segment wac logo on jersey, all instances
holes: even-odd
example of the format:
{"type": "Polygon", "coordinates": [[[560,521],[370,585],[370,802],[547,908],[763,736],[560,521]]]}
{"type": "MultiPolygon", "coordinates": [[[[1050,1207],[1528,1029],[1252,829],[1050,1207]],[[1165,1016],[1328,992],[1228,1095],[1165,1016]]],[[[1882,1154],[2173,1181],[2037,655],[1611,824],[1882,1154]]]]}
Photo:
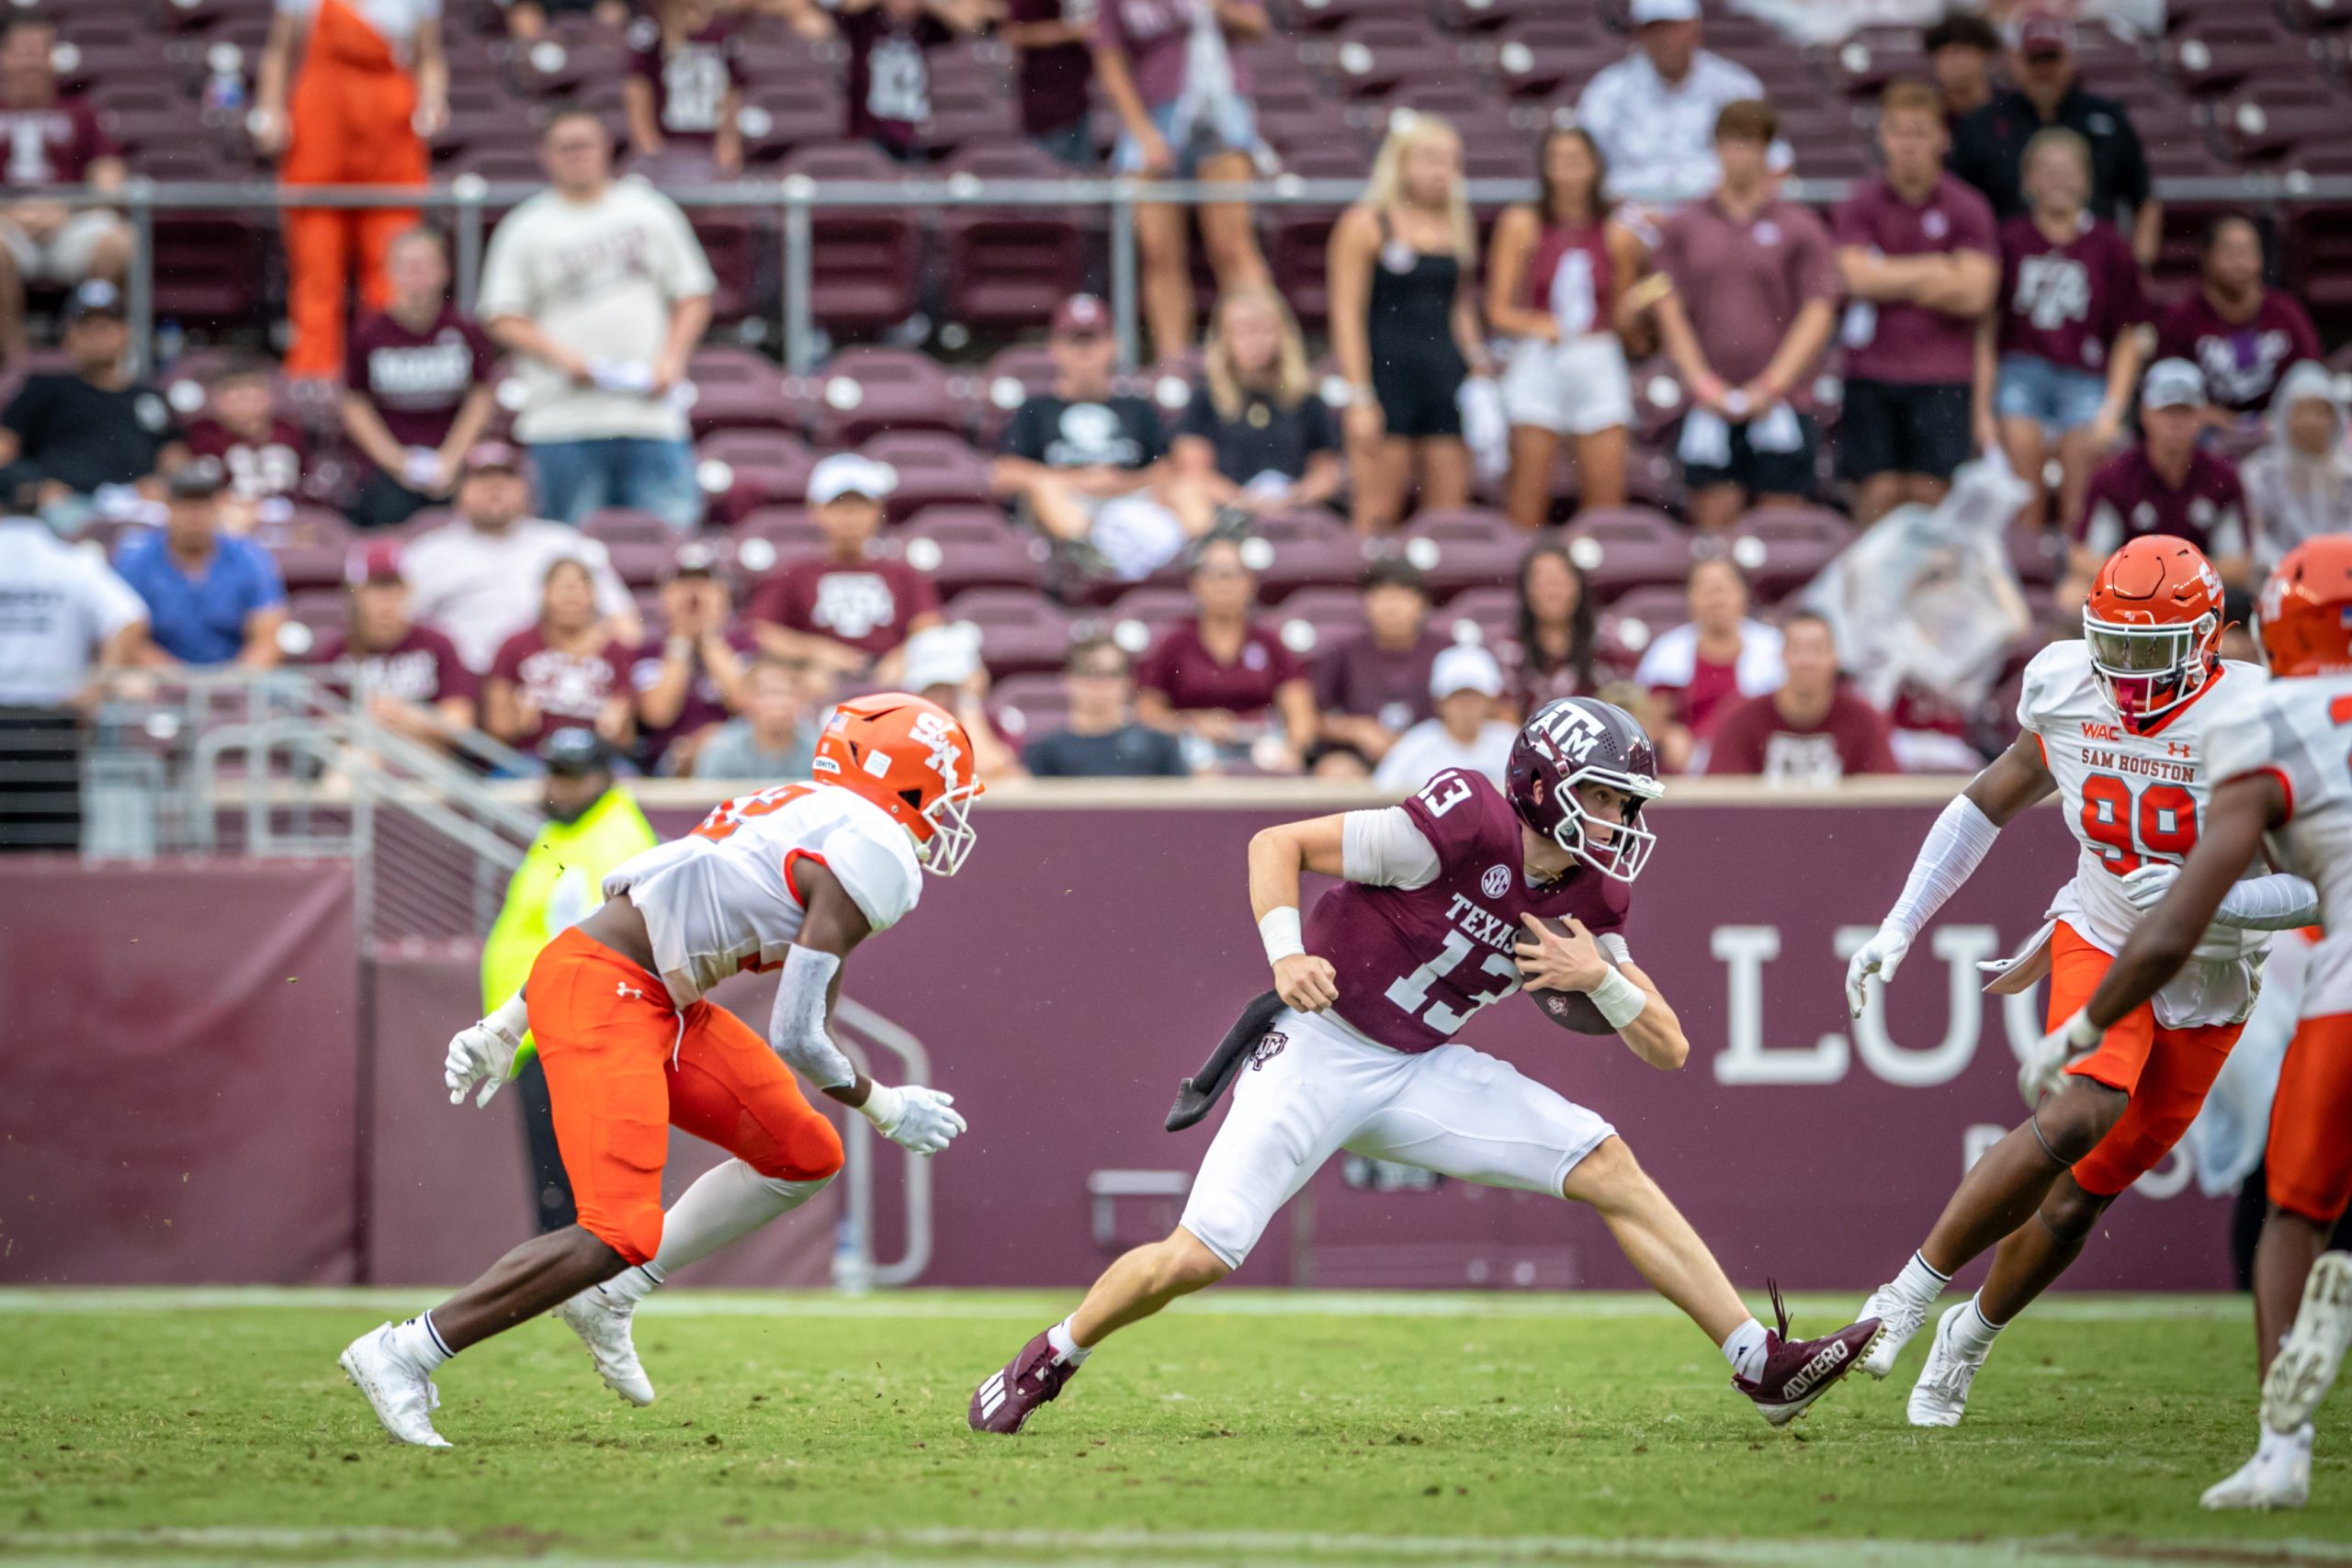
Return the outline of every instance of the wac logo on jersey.
{"type": "Polygon", "coordinates": [[[2123,739],[2119,726],[2107,722],[2085,720],[2080,724],[2084,739],[2113,742],[2123,739]]]}

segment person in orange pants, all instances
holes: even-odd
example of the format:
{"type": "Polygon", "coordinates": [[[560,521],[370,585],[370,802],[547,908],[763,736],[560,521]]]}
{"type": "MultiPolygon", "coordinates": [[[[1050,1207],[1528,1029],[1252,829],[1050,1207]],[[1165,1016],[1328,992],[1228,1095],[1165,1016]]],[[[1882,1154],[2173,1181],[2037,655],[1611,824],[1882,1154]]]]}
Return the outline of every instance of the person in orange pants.
{"type": "MultiPolygon", "coordinates": [[[[426,142],[447,117],[447,68],[440,36],[441,0],[279,0],[257,72],[254,140],[260,152],[279,157],[280,184],[288,187],[345,185],[424,186],[428,175],[426,142]],[[300,45],[300,72],[291,70],[300,45]]],[[[293,339],[285,367],[294,377],[326,378],[343,375],[349,284],[356,267],[366,308],[381,310],[391,296],[383,263],[392,239],[419,222],[417,209],[406,208],[288,208],[283,214],[293,339]]]]}

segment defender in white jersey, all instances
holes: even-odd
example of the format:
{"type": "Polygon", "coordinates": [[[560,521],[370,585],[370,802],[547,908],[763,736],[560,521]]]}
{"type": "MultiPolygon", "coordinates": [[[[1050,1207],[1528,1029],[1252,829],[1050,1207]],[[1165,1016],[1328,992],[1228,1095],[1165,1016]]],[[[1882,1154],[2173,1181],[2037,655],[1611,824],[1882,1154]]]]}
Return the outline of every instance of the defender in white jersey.
{"type": "Polygon", "coordinates": [[[447,1447],[431,1425],[432,1371],[455,1352],[552,1307],[582,1337],[607,1384],[636,1404],[654,1397],[629,1338],[633,1305],[670,1274],[804,1202],[840,1169],[842,1145],[831,1123],[800,1095],[794,1069],[908,1149],[935,1155],[966,1126],[948,1096],[924,1087],[874,1084],[834,1045],[827,1029],[847,953],[913,909],[924,871],[953,875],[974,842],[967,807],[979,793],[968,736],[954,717],[924,699],[893,693],[844,701],[828,719],[808,780],[726,801],[687,837],[631,857],[605,879],[605,904],[550,942],[534,964],[523,994],[452,1041],[445,1075],[454,1104],[480,1085],[480,1105],[503,1082],[526,1029],[536,1038],[579,1223],[514,1249],[479,1280],[428,1314],[360,1337],[340,1359],[395,1439],[447,1447]],[[660,1189],[670,1125],[722,1146],[736,1157],[699,1178],[665,1216],[660,1189]],[[782,970],[766,1040],[706,996],[720,981],[744,969],[782,970]]]}
{"type": "Polygon", "coordinates": [[[2203,839],[2163,900],[2134,931],[2104,980],[2061,1033],[2065,1051],[2097,1050],[2116,1023],[2193,959],[2200,929],[2233,895],[2232,869],[2260,849],[2314,884],[2326,935],[2312,953],[2298,1026],[2274,1100],[2267,1164],[2271,1207],[2256,1256],[2255,1284],[2258,1355],[2265,1371],[2258,1449],[2244,1467],[2203,1494],[2211,1508],[2300,1508],[2309,1496],[2312,1414],[2335,1378],[2352,1337],[2352,1255],[2321,1250],[2352,1195],[2352,538],[2335,535],[2309,541],[2288,555],[2267,584],[2259,609],[2260,636],[2275,682],[2208,730],[2203,766],[2217,784],[2203,839]]]}
{"type": "MultiPolygon", "coordinates": [[[[2082,1004],[2196,843],[2212,795],[2199,757],[2200,738],[2261,691],[2263,671],[2219,659],[2222,583],[2203,556],[2180,538],[2150,535],[2128,544],[2102,565],[2084,610],[2086,638],[2048,647],[2030,664],[2019,705],[2020,738],[1947,807],[1923,846],[1898,903],[1849,966],[1849,1003],[1859,1017],[1871,976],[1887,982],[1920,930],[1984,857],[2002,824],[2056,792],[2080,850],[2075,874],[2052,900],[2049,922],[2018,957],[1995,966],[1994,990],[2025,990],[2048,975],[2053,1026],[2082,1004]]],[[[1922,1247],[1863,1309],[1886,1325],[1863,1370],[1883,1379],[1953,1273],[1986,1249],[1998,1247],[1984,1289],[1944,1314],[1907,1410],[1914,1426],[1954,1426],[1998,1330],[2065,1271],[2114,1198],[2163,1159],[2193,1120],[2252,1007],[2269,931],[2307,923],[2312,890],[2297,877],[2266,875],[2252,852],[2239,857],[2230,892],[2171,985],[2111,1031],[2103,1048],[2070,1058],[2039,1052],[2020,1070],[2020,1088],[2034,1114],[1969,1169],[1922,1247]]]]}

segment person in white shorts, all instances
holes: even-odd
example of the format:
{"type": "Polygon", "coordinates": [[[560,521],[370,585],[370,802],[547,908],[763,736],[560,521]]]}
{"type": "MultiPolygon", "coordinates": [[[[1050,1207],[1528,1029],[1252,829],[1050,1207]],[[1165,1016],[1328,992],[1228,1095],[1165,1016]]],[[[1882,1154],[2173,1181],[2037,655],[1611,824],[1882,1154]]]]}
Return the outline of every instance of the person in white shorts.
{"type": "Polygon", "coordinates": [[[1660,793],[1649,739],[1623,709],[1578,696],[1541,708],[1518,737],[1504,788],[1460,769],[1440,772],[1400,805],[1269,828],[1250,840],[1249,880],[1276,987],[1243,1017],[1267,1021],[1198,1176],[1176,1231],[1114,1261],[1069,1317],[1039,1334],[975,1390],[967,1416],[972,1429],[1011,1435],[1055,1396],[1107,1335],[1223,1278],[1244,1262],[1275,1213],[1340,1148],[1491,1186],[1556,1194],[1596,1208],[1636,1269],[1720,1346],[1736,1386],[1775,1426],[1787,1423],[1858,1363],[1878,1325],[1867,1319],[1822,1340],[1789,1342],[1785,1312],[1770,1333],[1749,1313],[1709,1251],[1604,1118],[1453,1038],[1477,1011],[1535,982],[1546,1010],[1591,1032],[1615,1032],[1640,1058],[1664,1070],[1680,1067],[1690,1049],[1673,1010],[1629,957],[1622,934],[1634,882],[1656,841],[1640,814],[1660,793]],[[1300,874],[1307,870],[1344,879],[1301,925],[1300,874]]]}

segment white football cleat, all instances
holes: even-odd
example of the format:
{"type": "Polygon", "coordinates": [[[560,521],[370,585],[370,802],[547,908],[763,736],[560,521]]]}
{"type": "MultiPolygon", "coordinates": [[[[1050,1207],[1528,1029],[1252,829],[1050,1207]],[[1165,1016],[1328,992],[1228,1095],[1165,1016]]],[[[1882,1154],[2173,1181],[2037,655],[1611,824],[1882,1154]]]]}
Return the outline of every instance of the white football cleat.
{"type": "Polygon", "coordinates": [[[2301,1509],[2308,1500],[2311,1473],[2311,1440],[2313,1429],[2307,1426],[2290,1438],[2266,1430],[2260,1449],[2235,1473],[2207,1489],[2199,1500],[2206,1510],[2269,1510],[2301,1509]]]}
{"type": "Polygon", "coordinates": [[[365,1394],[384,1429],[397,1441],[433,1449],[452,1447],[432,1426],[429,1412],[439,1404],[437,1392],[428,1375],[399,1349],[393,1339],[393,1326],[388,1323],[353,1341],[337,1359],[351,1382],[365,1394]]]}
{"type": "Polygon", "coordinates": [[[2263,1383],[2261,1421],[2272,1433],[2290,1434],[2307,1424],[2335,1381],[2352,1340],[2352,1252],[2328,1251],[2317,1258],[2307,1278],[2298,1314],[2263,1383]]]}
{"type": "Polygon", "coordinates": [[[1907,1417],[1912,1426],[1949,1427],[1958,1426],[1963,1415],[1973,1381],[1990,1350],[1969,1353],[1957,1345],[1953,1330],[1957,1317],[1972,1304],[1964,1301],[1949,1309],[1940,1316],[1932,1341],[1929,1355],[1907,1404],[1907,1417]]]}
{"type": "Polygon", "coordinates": [[[1881,1323],[1880,1334],[1860,1363],[1860,1370],[1875,1380],[1883,1380],[1892,1373],[1900,1352],[1926,1321],[1931,1303],[1914,1303],[1891,1284],[1873,1292],[1860,1309],[1860,1318],[1877,1317],[1881,1323]]]}
{"type": "Polygon", "coordinates": [[[655,1402],[655,1392],[632,1344],[633,1303],[610,1297],[600,1287],[591,1286],[556,1308],[554,1314],[576,1334],[588,1349],[605,1384],[628,1403],[642,1408],[655,1402]]]}

